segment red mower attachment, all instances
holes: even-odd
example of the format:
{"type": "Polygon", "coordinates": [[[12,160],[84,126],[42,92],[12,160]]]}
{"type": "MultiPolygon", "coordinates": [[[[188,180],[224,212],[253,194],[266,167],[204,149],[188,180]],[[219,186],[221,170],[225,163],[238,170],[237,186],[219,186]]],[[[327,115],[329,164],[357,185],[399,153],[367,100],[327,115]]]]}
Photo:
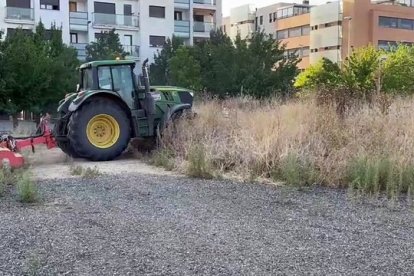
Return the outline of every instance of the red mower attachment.
{"type": "Polygon", "coordinates": [[[50,115],[46,114],[45,116],[41,118],[40,123],[38,127],[38,133],[40,130],[40,134],[32,136],[26,137],[13,137],[10,135],[3,135],[0,140],[0,167],[6,166],[14,169],[21,168],[24,164],[24,157],[20,154],[21,150],[26,148],[31,147],[33,152],[35,152],[35,145],[41,144],[46,145],[48,149],[56,147],[56,142],[54,138],[51,130],[49,126],[50,119],[50,115]]]}

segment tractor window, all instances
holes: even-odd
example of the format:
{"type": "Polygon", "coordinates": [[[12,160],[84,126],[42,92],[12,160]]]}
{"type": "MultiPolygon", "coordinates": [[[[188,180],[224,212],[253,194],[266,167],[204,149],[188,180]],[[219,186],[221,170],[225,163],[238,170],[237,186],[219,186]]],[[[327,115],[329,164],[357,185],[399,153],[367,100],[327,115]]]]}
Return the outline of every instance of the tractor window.
{"type": "Polygon", "coordinates": [[[93,85],[92,69],[83,69],[82,72],[82,85],[81,90],[88,90],[92,89],[93,85]]]}
{"type": "Polygon", "coordinates": [[[113,90],[112,84],[112,80],[110,67],[106,66],[101,66],[99,67],[98,68],[98,73],[99,85],[99,89],[108,90],[113,90]]]}
{"type": "Polygon", "coordinates": [[[112,69],[113,82],[114,86],[114,90],[118,92],[120,96],[126,99],[130,98],[132,93],[134,90],[132,75],[131,67],[128,65],[123,65],[121,66],[113,66],[112,69]]]}

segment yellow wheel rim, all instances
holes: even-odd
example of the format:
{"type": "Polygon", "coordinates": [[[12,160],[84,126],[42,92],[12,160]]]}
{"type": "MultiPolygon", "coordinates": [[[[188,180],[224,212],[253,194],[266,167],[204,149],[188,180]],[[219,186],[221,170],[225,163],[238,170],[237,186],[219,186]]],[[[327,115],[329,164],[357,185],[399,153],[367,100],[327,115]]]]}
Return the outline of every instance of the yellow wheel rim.
{"type": "Polygon", "coordinates": [[[90,119],[87,125],[86,131],[87,137],[90,143],[96,147],[104,149],[109,148],[115,144],[118,140],[120,135],[120,128],[118,123],[115,118],[109,115],[105,114],[99,114],[90,119]]]}

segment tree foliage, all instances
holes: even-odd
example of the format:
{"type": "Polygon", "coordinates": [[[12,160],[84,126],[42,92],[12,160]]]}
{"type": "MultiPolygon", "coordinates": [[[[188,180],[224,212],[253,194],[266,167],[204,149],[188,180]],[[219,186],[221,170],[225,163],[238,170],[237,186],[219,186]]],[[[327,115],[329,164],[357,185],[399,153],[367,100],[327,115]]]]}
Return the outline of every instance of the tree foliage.
{"type": "Polygon", "coordinates": [[[299,60],[295,57],[284,57],[285,48],[276,40],[262,32],[255,33],[247,40],[242,40],[239,36],[234,43],[220,30],[211,32],[209,40],[201,42],[192,47],[184,47],[172,40],[167,42],[162,50],[155,57],[155,61],[151,68],[151,74],[155,83],[160,84],[173,84],[184,86],[198,87],[202,90],[220,97],[243,95],[249,95],[260,98],[283,93],[290,90],[293,84],[293,80],[297,72],[297,64],[299,60]]]}
{"type": "Polygon", "coordinates": [[[154,63],[150,66],[151,75],[150,73],[151,82],[164,85],[170,85],[171,83],[170,73],[169,66],[169,60],[173,57],[180,46],[183,45],[183,41],[179,37],[173,36],[172,39],[168,38],[165,43],[161,51],[157,51],[157,53],[154,57],[154,63]]]}
{"type": "Polygon", "coordinates": [[[320,86],[320,85],[324,85],[330,87],[335,87],[340,81],[340,68],[337,64],[326,58],[323,58],[315,64],[309,66],[306,70],[302,72],[298,75],[294,84],[296,88],[303,89],[303,88],[308,89],[314,89],[320,86]]]}
{"type": "Polygon", "coordinates": [[[113,60],[117,58],[123,59],[128,53],[124,51],[122,44],[120,42],[119,35],[115,31],[115,29],[108,31],[101,31],[97,38],[97,42],[92,42],[86,46],[86,56],[87,54],[86,61],[99,60],[113,60]]]}
{"type": "Polygon", "coordinates": [[[22,110],[38,112],[51,111],[56,108],[58,101],[63,98],[65,93],[73,90],[76,84],[76,69],[78,62],[75,49],[70,48],[63,44],[61,34],[61,30],[55,26],[51,26],[50,30],[46,30],[41,22],[37,25],[35,33],[29,34],[18,28],[13,35],[6,37],[5,41],[0,44],[0,110],[4,113],[13,114],[22,110]]]}

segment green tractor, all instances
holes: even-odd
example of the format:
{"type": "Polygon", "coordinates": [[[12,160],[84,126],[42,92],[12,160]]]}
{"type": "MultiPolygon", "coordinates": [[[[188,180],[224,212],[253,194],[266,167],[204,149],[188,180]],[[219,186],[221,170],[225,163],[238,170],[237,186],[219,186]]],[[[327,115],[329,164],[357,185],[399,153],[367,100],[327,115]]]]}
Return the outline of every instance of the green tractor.
{"type": "Polygon", "coordinates": [[[70,156],[83,158],[95,161],[105,161],[114,159],[123,153],[132,138],[154,141],[160,136],[164,128],[175,118],[179,117],[186,112],[191,112],[193,101],[193,91],[184,88],[165,86],[150,86],[147,64],[148,60],[143,61],[142,74],[138,77],[134,74],[135,62],[126,60],[111,60],[109,61],[94,61],[80,65],[80,80],[77,88],[77,92],[66,95],[65,99],[61,100],[58,108],[59,118],[55,125],[53,134],[59,147],[70,156]]]}

